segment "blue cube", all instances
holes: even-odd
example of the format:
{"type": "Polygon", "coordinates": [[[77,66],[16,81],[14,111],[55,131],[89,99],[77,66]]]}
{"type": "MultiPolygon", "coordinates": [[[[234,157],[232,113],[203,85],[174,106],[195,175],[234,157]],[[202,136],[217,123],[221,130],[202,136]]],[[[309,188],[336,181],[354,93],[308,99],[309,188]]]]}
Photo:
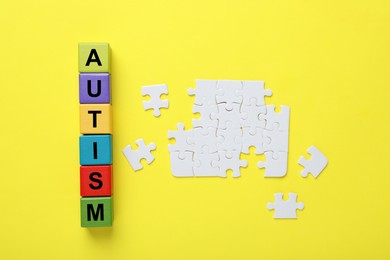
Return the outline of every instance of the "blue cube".
{"type": "Polygon", "coordinates": [[[84,135],[79,137],[80,153],[80,165],[103,165],[112,164],[112,139],[111,135],[84,135]]]}

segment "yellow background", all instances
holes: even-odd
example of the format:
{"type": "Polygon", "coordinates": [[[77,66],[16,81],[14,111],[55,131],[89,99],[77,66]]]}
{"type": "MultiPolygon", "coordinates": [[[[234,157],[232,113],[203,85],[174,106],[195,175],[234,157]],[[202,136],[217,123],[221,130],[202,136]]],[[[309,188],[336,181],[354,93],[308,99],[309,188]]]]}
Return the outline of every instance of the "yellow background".
{"type": "Polygon", "coordinates": [[[389,1],[306,1],[302,0],[288,1],[123,1],[4,1],[0,9],[0,107],[1,115],[0,154],[2,169],[0,188],[1,202],[0,259],[389,259],[390,173],[388,169],[390,138],[389,110],[390,6],[389,1]],[[255,166],[260,157],[252,155],[242,157],[249,160],[249,167],[241,171],[241,178],[175,178],[170,174],[167,131],[183,121],[188,128],[194,116],[191,111],[194,98],[187,95],[187,88],[194,87],[197,78],[210,79],[263,79],[274,92],[266,103],[291,105],[289,168],[287,176],[281,179],[263,178],[264,171],[255,166]],[[88,229],[80,228],[78,153],[79,122],[77,49],[78,42],[110,42],[112,50],[112,70],[114,138],[114,224],[112,228],[88,229]],[[266,210],[266,203],[273,200],[273,192],[298,192],[298,200],[305,202],[305,209],[298,212],[298,220],[274,220],[272,211],[266,210]],[[141,171],[134,173],[120,151],[128,144],[134,145],[137,138],[156,143],[155,161],[141,171]],[[143,112],[141,86],[160,83],[168,84],[170,106],[159,119],[152,116],[152,111],[143,112]],[[329,165],[318,179],[300,177],[299,157],[313,143],[329,157],[329,165]]]}

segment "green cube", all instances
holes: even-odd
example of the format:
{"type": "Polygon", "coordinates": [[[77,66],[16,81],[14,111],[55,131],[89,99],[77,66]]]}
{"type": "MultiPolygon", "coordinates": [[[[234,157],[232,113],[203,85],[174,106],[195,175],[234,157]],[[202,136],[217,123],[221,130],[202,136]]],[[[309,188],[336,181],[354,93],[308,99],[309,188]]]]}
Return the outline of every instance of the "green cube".
{"type": "Polygon", "coordinates": [[[83,197],[80,202],[81,206],[81,227],[108,227],[112,226],[112,197],[83,197]]]}
{"type": "Polygon", "coordinates": [[[79,55],[79,72],[110,72],[110,48],[108,43],[79,43],[78,51],[79,55]]]}

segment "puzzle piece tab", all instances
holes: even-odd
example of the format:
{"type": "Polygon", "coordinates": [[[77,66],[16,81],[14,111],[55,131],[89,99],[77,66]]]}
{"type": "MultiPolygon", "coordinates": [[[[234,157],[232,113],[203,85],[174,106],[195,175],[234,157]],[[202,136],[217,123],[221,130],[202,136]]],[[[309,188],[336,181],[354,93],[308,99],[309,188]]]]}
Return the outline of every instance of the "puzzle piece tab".
{"type": "Polygon", "coordinates": [[[131,166],[135,171],[139,170],[143,168],[142,164],[140,162],[141,159],[146,159],[147,163],[149,164],[153,162],[154,158],[154,157],[151,153],[151,151],[156,149],[156,145],[153,143],[148,144],[150,145],[145,145],[145,143],[143,139],[139,139],[135,141],[138,146],[138,150],[133,150],[131,146],[131,145],[126,146],[122,151],[131,166]]]}
{"type": "Polygon", "coordinates": [[[293,193],[288,193],[289,197],[289,199],[287,200],[283,200],[283,193],[276,193],[275,195],[274,193],[275,202],[273,203],[268,203],[266,207],[270,210],[275,210],[274,214],[274,218],[277,219],[295,219],[297,218],[296,209],[303,210],[304,206],[304,203],[300,202],[296,202],[297,198],[297,194],[293,193]]]}
{"type": "Polygon", "coordinates": [[[307,177],[309,173],[315,178],[317,178],[326,166],[327,166],[328,160],[314,145],[307,149],[307,153],[311,154],[311,160],[308,160],[303,156],[300,157],[298,163],[304,167],[304,168],[301,172],[301,176],[303,177],[307,177]]]}
{"type": "Polygon", "coordinates": [[[168,90],[166,85],[162,84],[158,85],[146,86],[142,87],[142,96],[150,95],[150,100],[148,101],[143,101],[143,106],[145,110],[154,109],[153,115],[156,117],[160,116],[160,108],[168,108],[169,104],[168,100],[163,100],[159,97],[163,94],[168,94],[168,90]]]}

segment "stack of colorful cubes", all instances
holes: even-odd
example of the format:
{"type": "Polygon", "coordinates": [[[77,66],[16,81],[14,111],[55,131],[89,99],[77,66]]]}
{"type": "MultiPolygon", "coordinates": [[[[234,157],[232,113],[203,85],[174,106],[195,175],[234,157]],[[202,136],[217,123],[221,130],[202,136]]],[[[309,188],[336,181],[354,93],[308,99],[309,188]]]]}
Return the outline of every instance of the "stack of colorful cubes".
{"type": "Polygon", "coordinates": [[[110,75],[110,48],[108,43],[79,43],[79,90],[80,112],[80,131],[81,135],[79,139],[80,159],[80,163],[81,227],[105,227],[112,226],[112,119],[111,98],[110,75]]]}

